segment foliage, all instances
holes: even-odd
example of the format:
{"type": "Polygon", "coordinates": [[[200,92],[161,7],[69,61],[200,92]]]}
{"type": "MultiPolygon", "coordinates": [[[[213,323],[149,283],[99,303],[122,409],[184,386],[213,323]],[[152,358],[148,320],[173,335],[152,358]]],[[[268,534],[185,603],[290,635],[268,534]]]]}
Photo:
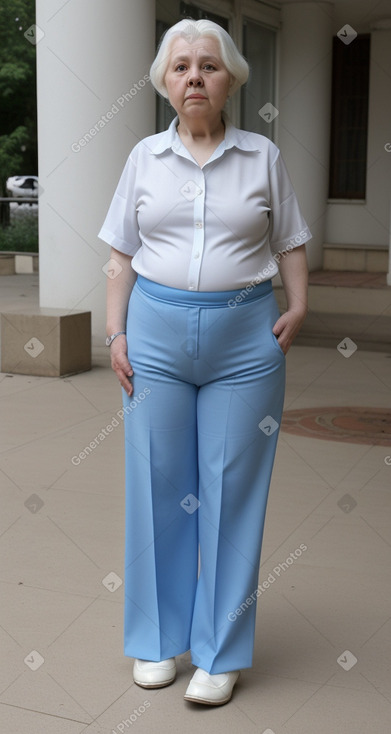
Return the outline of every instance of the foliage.
{"type": "Polygon", "coordinates": [[[25,212],[20,216],[12,217],[10,226],[3,228],[0,227],[0,251],[29,252],[38,252],[38,219],[36,211],[29,213],[25,212]]]}
{"type": "Polygon", "coordinates": [[[35,0],[0,0],[0,190],[4,196],[5,179],[12,175],[36,175],[38,170],[37,159],[36,103],[36,47],[25,38],[24,34],[35,21],[35,0]]]}
{"type": "Polygon", "coordinates": [[[7,178],[12,175],[19,175],[13,172],[21,170],[23,163],[23,148],[28,144],[28,134],[26,126],[18,126],[13,132],[8,135],[4,135],[0,136],[0,188],[1,196],[6,196],[5,183],[7,178]]]}

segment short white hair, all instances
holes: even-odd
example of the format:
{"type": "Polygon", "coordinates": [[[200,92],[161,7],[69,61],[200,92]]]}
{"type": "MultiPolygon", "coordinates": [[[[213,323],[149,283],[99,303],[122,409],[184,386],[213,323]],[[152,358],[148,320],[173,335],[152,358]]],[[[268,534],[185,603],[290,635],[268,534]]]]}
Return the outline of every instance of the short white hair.
{"type": "Polygon", "coordinates": [[[150,70],[151,81],[154,87],[163,97],[168,98],[168,93],[164,81],[169,62],[171,44],[176,38],[181,37],[191,42],[202,37],[214,37],[219,43],[221,60],[233,79],[231,94],[235,93],[248,79],[249,67],[247,62],[238,50],[232,38],[218,23],[205,19],[200,20],[184,19],[167,29],[160,42],[157,54],[150,70]]]}

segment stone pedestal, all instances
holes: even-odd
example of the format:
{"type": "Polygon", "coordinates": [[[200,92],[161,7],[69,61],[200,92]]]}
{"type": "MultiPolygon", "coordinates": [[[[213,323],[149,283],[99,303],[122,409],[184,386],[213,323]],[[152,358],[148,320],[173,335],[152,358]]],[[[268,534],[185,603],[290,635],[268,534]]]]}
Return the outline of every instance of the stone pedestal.
{"type": "Polygon", "coordinates": [[[91,312],[80,312],[66,313],[62,310],[41,308],[29,313],[1,313],[1,372],[56,377],[88,370],[91,368],[91,312]]]}

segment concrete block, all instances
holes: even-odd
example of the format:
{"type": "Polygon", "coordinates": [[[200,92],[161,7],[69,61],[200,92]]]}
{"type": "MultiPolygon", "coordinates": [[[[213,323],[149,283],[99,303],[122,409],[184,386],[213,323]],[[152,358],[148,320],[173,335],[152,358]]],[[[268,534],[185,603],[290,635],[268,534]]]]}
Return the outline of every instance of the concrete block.
{"type": "Polygon", "coordinates": [[[0,253],[0,275],[15,275],[15,259],[13,254],[8,255],[7,253],[0,253]]]}
{"type": "Polygon", "coordinates": [[[40,308],[29,313],[1,313],[1,372],[56,377],[88,370],[91,368],[91,312],[79,312],[67,313],[62,310],[40,308]]]}
{"type": "Polygon", "coordinates": [[[33,256],[28,254],[15,254],[15,273],[19,274],[33,273],[33,256]]]}

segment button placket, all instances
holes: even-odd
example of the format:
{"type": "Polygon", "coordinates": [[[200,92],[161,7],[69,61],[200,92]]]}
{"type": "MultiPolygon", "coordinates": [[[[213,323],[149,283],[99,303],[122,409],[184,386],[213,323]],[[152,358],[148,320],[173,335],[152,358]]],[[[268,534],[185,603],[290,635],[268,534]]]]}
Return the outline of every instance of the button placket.
{"type": "Polygon", "coordinates": [[[197,177],[196,183],[201,191],[194,199],[193,217],[194,229],[193,244],[190,261],[188,275],[188,286],[189,290],[197,290],[199,285],[200,273],[204,248],[204,223],[205,201],[205,176],[201,170],[197,177]]]}

